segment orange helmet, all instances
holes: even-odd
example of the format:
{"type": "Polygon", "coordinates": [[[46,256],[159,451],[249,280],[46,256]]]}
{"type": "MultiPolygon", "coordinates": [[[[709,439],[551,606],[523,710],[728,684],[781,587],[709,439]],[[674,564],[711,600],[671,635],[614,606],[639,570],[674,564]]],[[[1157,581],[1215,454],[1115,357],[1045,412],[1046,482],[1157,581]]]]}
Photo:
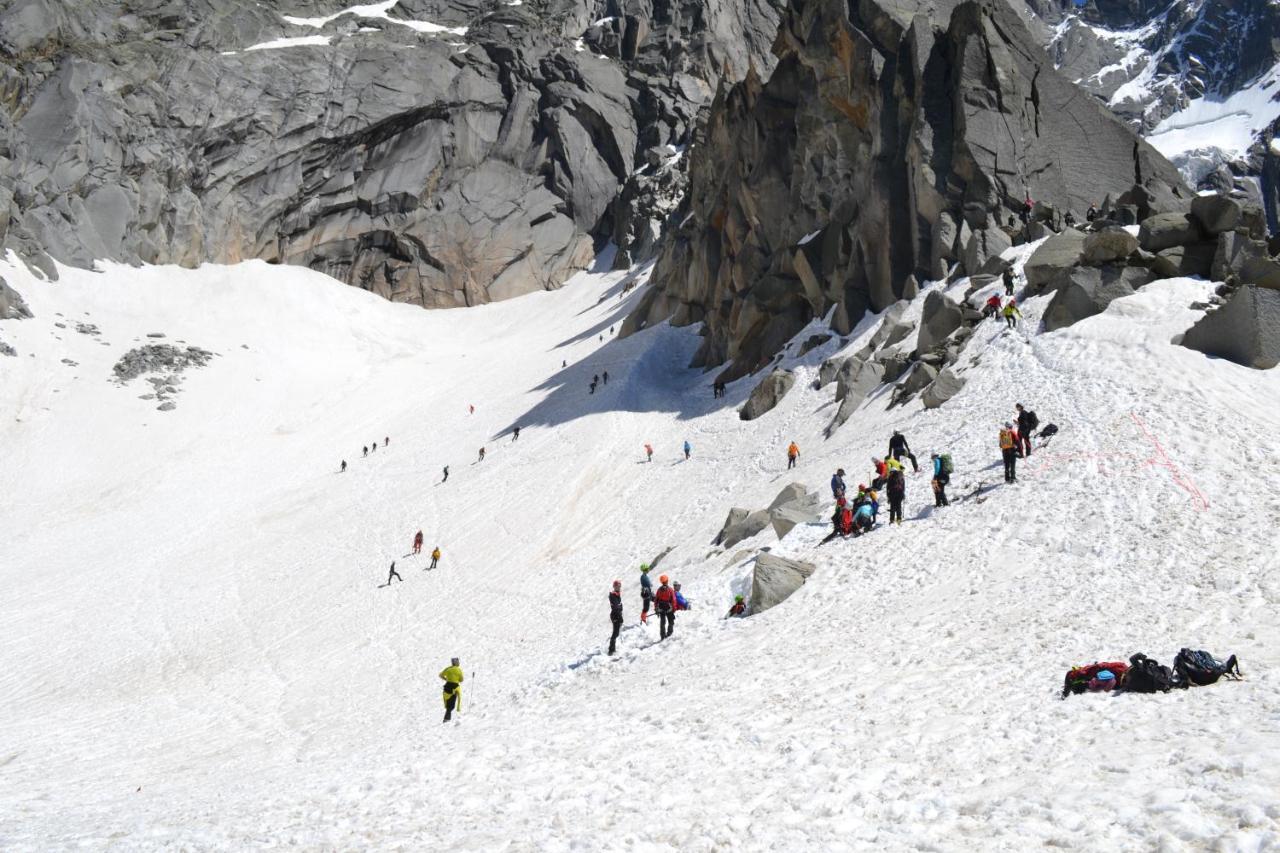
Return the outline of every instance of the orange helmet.
{"type": "Polygon", "coordinates": [[[668,583],[668,576],[666,575],[661,575],[660,578],[660,583],[664,584],[668,583]]]}

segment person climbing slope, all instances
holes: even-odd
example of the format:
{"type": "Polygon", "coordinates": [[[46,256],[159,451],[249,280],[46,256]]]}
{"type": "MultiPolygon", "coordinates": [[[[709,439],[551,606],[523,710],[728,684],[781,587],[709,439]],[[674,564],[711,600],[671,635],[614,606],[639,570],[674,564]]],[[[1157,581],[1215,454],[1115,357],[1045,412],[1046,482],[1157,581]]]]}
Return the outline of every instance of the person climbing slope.
{"type": "Polygon", "coordinates": [[[604,385],[607,385],[609,380],[609,375],[607,370],[602,372],[602,380],[604,385]]]}
{"type": "Polygon", "coordinates": [[[431,553],[431,563],[429,567],[431,569],[437,568],[441,555],[440,547],[436,546],[431,553]]]}
{"type": "Polygon", "coordinates": [[[371,444],[371,452],[376,452],[377,445],[376,440],[371,444]]]}
{"type": "Polygon", "coordinates": [[[478,462],[484,461],[486,452],[484,447],[480,447],[478,455],[478,462]]]}
{"type": "Polygon", "coordinates": [[[461,698],[461,685],[464,680],[464,674],[460,667],[459,658],[453,657],[449,666],[442,670],[439,676],[445,683],[443,687],[443,699],[445,710],[443,722],[449,722],[455,710],[460,712],[461,698]]]}
{"type": "Polygon", "coordinates": [[[391,562],[388,578],[385,586],[389,586],[391,583],[393,578],[403,582],[403,580],[396,570],[395,563],[394,561],[391,562]]]}
{"type": "Polygon", "coordinates": [[[369,452],[367,446],[363,446],[362,449],[362,455],[363,457],[367,457],[369,452]]]}
{"type": "Polygon", "coordinates": [[[949,482],[950,472],[948,463],[949,457],[945,459],[942,455],[935,453],[931,455],[933,471],[932,486],[935,496],[935,507],[942,507],[950,505],[945,490],[949,482]]]}
{"type": "Polygon", "coordinates": [[[669,580],[667,574],[659,577],[660,585],[654,594],[654,608],[660,620],[660,640],[664,640],[673,633],[675,616],[675,593],[669,585],[669,580]]]}
{"type": "Polygon", "coordinates": [[[1007,421],[999,434],[999,444],[1003,459],[1005,483],[1016,483],[1016,468],[1018,439],[1012,423],[1007,421]]]}
{"type": "Polygon", "coordinates": [[[1038,416],[1033,411],[1025,409],[1022,403],[1018,403],[1014,405],[1017,412],[1018,449],[1021,456],[1029,456],[1031,452],[1031,435],[1039,426],[1038,416]]]}
{"type": "Polygon", "coordinates": [[[516,425],[513,429],[513,435],[512,442],[518,440],[520,433],[520,427],[516,425]]]}
{"type": "Polygon", "coordinates": [[[919,467],[916,457],[911,451],[905,438],[900,431],[894,430],[889,445],[889,456],[895,461],[899,462],[904,455],[911,460],[915,474],[919,472],[919,467]]]}
{"type": "Polygon", "coordinates": [[[641,622],[647,624],[647,617],[653,595],[652,581],[649,577],[649,568],[648,564],[643,564],[640,569],[641,573],[640,583],[641,587],[642,605],[640,617],[641,622]]]}
{"type": "Polygon", "coordinates": [[[420,553],[423,545],[424,537],[423,533],[420,529],[415,535],[413,539],[412,553],[416,555],[420,553]]]}
{"type": "Polygon", "coordinates": [[[445,465],[447,466],[443,466],[443,477],[441,482],[447,482],[449,475],[449,466],[445,465]]]}
{"type": "Polygon", "coordinates": [[[1007,328],[1016,328],[1018,319],[1022,317],[1015,300],[1011,298],[1002,310],[1002,315],[1006,322],[1007,328]]]}
{"type": "Polygon", "coordinates": [[[982,315],[984,319],[998,316],[1002,306],[1002,301],[1000,295],[993,293],[986,301],[982,311],[982,315]]]}
{"type": "Polygon", "coordinates": [[[1007,267],[1003,270],[1002,279],[1006,297],[1013,297],[1015,286],[1015,279],[1011,267],[1007,267]]]}
{"type": "Polygon", "coordinates": [[[610,607],[610,618],[612,625],[612,632],[608,648],[608,654],[613,655],[616,651],[616,644],[623,622],[623,609],[621,592],[622,585],[620,580],[614,580],[608,596],[610,607]]]}
{"type": "Polygon", "coordinates": [[[886,493],[889,501],[890,511],[889,524],[901,524],[903,516],[903,506],[905,499],[905,476],[900,467],[898,469],[890,471],[886,484],[886,493]]]}
{"type": "Polygon", "coordinates": [[[724,618],[740,618],[745,616],[746,607],[743,595],[736,595],[734,603],[724,618]]]}
{"type": "Polygon", "coordinates": [[[691,456],[692,447],[689,441],[685,440],[683,446],[684,457],[687,461],[691,456]]]}
{"type": "Polygon", "coordinates": [[[799,449],[797,444],[792,440],[787,449],[788,469],[789,470],[795,467],[799,454],[799,449]]]}

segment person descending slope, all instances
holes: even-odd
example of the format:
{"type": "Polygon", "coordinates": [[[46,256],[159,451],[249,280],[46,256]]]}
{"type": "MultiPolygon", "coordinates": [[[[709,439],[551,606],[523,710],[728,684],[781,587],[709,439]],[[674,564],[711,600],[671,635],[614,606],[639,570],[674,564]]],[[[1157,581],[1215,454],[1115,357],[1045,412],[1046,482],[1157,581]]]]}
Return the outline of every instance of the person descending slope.
{"type": "Polygon", "coordinates": [[[845,472],[843,468],[839,468],[833,476],[831,480],[831,487],[833,494],[833,498],[837,500],[844,498],[846,493],[846,485],[844,480],[845,472]]]}
{"type": "Polygon", "coordinates": [[[931,457],[933,468],[932,486],[935,496],[935,507],[942,507],[950,505],[945,490],[951,474],[950,456],[933,453],[931,457]]]}
{"type": "Polygon", "coordinates": [[[736,595],[734,603],[729,610],[725,618],[740,618],[745,616],[746,607],[743,595],[736,595]]]}
{"type": "Polygon", "coordinates": [[[889,456],[895,461],[899,462],[904,455],[911,460],[915,474],[919,472],[919,467],[916,457],[911,451],[905,438],[900,431],[895,430],[890,440],[889,447],[889,456]]]}
{"type": "Polygon", "coordinates": [[[424,537],[423,533],[420,529],[415,535],[413,539],[412,553],[416,555],[420,553],[423,545],[424,537]]]}
{"type": "Polygon", "coordinates": [[[1020,455],[1027,456],[1031,455],[1031,435],[1039,426],[1038,418],[1034,411],[1025,409],[1021,403],[1017,403],[1015,407],[1017,414],[1018,443],[1020,455]]]}
{"type": "Polygon", "coordinates": [[[905,500],[905,476],[903,470],[900,468],[890,471],[886,485],[886,493],[889,501],[890,511],[889,524],[901,524],[903,516],[903,504],[905,500]]]}
{"type": "Polygon", "coordinates": [[[395,564],[392,560],[387,581],[385,585],[388,586],[391,584],[393,578],[403,582],[403,580],[396,570],[395,564]]]}
{"type": "Polygon", "coordinates": [[[1006,267],[1002,274],[1003,284],[1006,296],[1010,297],[1014,296],[1015,280],[1011,267],[1006,267]]]}
{"type": "Polygon", "coordinates": [[[1018,437],[1011,422],[1006,422],[999,434],[999,445],[1002,453],[1004,469],[1005,483],[1016,483],[1016,469],[1018,437]]]}
{"type": "Polygon", "coordinates": [[[673,633],[675,616],[675,597],[674,592],[668,584],[668,576],[663,575],[659,577],[660,585],[654,594],[654,608],[660,620],[660,640],[664,640],[673,633]]]}
{"type": "Polygon", "coordinates": [[[1016,328],[1018,318],[1022,317],[1015,300],[1011,298],[1002,310],[1002,315],[1006,322],[1008,328],[1016,328]]]}
{"type": "Polygon", "coordinates": [[[644,444],[644,448],[648,462],[652,463],[653,449],[650,443],[644,444]]]}
{"type": "Polygon", "coordinates": [[[458,658],[453,657],[450,665],[440,672],[440,677],[445,683],[443,687],[443,699],[445,710],[443,722],[449,722],[455,709],[460,712],[461,698],[461,684],[464,679],[464,674],[460,667],[458,658]]]}
{"type": "Polygon", "coordinates": [[[683,446],[684,457],[687,461],[691,456],[692,447],[689,441],[685,439],[683,446]]]}
{"type": "Polygon", "coordinates": [[[799,449],[797,444],[793,441],[789,445],[787,451],[788,469],[794,468],[799,455],[799,449]]]}
{"type": "Polygon", "coordinates": [[[640,618],[642,623],[647,623],[647,617],[653,595],[652,582],[648,575],[649,569],[648,564],[643,564],[640,569],[641,573],[640,583],[641,587],[642,607],[640,618]]]}
{"type": "Polygon", "coordinates": [[[616,644],[623,622],[623,609],[621,591],[622,585],[620,580],[614,580],[608,596],[610,607],[610,618],[612,626],[612,632],[608,648],[608,654],[613,655],[616,651],[616,644]]]}
{"type": "Polygon", "coordinates": [[[999,294],[992,294],[985,303],[982,311],[982,315],[984,319],[998,316],[1002,306],[1002,301],[999,294]]]}
{"type": "Polygon", "coordinates": [[[520,427],[516,425],[513,429],[513,436],[512,440],[514,441],[518,440],[520,433],[520,427]]]}
{"type": "Polygon", "coordinates": [[[436,546],[431,553],[431,563],[429,567],[431,569],[437,568],[441,556],[441,552],[438,546],[436,546]]]}

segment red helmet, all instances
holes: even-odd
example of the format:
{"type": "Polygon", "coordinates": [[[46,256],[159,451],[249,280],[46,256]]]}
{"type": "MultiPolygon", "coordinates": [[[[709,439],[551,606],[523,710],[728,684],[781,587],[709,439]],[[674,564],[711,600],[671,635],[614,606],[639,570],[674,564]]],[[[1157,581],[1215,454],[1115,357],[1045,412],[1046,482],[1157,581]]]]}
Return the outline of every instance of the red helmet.
{"type": "Polygon", "coordinates": [[[669,583],[668,582],[668,576],[664,574],[660,576],[660,583],[665,584],[669,583]]]}
{"type": "Polygon", "coordinates": [[[616,588],[621,586],[621,581],[619,580],[614,580],[612,584],[612,586],[616,588]]]}

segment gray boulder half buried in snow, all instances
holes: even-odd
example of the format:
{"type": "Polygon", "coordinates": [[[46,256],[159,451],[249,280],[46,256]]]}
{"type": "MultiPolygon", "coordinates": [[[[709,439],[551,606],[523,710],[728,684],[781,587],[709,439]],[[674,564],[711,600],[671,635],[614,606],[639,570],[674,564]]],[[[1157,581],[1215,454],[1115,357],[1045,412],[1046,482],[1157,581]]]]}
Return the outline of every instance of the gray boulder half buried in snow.
{"type": "Polygon", "coordinates": [[[965,379],[959,376],[949,368],[945,368],[938,375],[931,385],[925,389],[921,396],[921,401],[926,409],[938,408],[957,394],[964,387],[965,379]]]}
{"type": "Polygon", "coordinates": [[[1251,285],[1247,285],[1240,288],[1224,306],[1207,314],[1187,331],[1182,340],[1183,346],[1257,369],[1270,369],[1280,363],[1280,291],[1251,285]]]}
{"type": "Polygon", "coordinates": [[[815,570],[813,564],[775,556],[767,553],[762,553],[757,556],[753,572],[752,586],[749,603],[751,613],[756,614],[771,608],[782,602],[802,586],[815,570]]]}
{"type": "Polygon", "coordinates": [[[740,411],[740,418],[747,421],[755,419],[772,410],[795,384],[795,374],[785,370],[775,370],[763,379],[751,393],[746,403],[740,411]]]}
{"type": "Polygon", "coordinates": [[[732,508],[729,513],[725,523],[716,541],[726,549],[754,536],[764,530],[770,523],[769,512],[763,510],[754,512],[741,508],[732,508]]]}
{"type": "Polygon", "coordinates": [[[1152,280],[1152,273],[1144,268],[1107,266],[1102,268],[1080,267],[1071,271],[1067,284],[1059,290],[1045,312],[1043,322],[1046,331],[1052,331],[1070,326],[1083,319],[1101,313],[1115,299],[1131,295],[1138,289],[1152,280]]]}

